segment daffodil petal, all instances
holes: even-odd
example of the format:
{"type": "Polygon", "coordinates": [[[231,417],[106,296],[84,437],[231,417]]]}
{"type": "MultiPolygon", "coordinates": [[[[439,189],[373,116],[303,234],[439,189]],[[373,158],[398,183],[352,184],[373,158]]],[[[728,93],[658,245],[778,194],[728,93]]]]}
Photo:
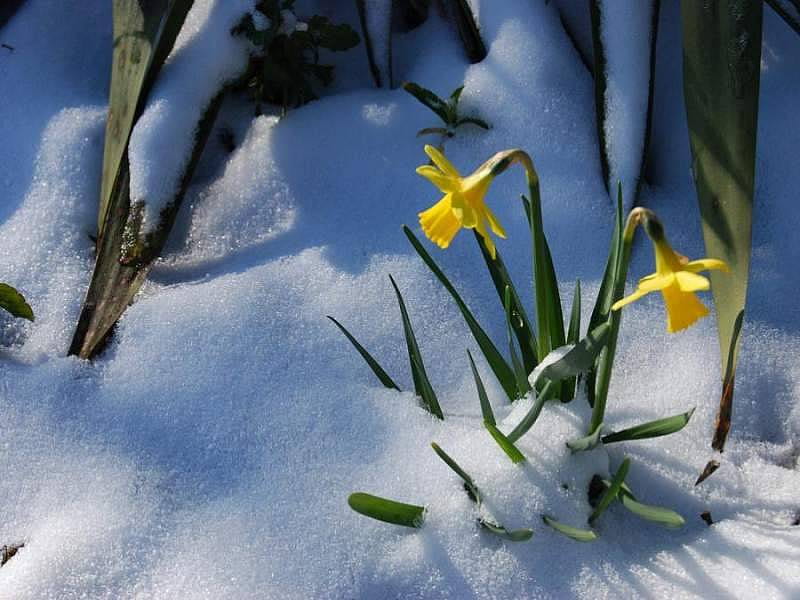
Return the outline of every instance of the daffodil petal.
{"type": "Polygon", "coordinates": [[[444,193],[452,192],[458,189],[458,184],[456,180],[444,174],[439,170],[432,166],[428,165],[417,167],[416,172],[427,179],[437,187],[441,191],[444,193]]]}
{"type": "Polygon", "coordinates": [[[710,286],[709,281],[706,277],[693,273],[685,271],[680,271],[675,274],[675,279],[680,290],[684,292],[695,292],[708,290],[710,286]]]}
{"type": "Polygon", "coordinates": [[[695,273],[706,270],[721,270],[725,272],[729,272],[729,268],[726,262],[718,259],[707,258],[705,259],[700,259],[688,262],[687,264],[683,266],[683,270],[695,273]]]}
{"type": "Polygon", "coordinates": [[[709,312],[708,308],[700,301],[694,293],[681,291],[677,284],[661,290],[664,299],[667,315],[667,332],[674,333],[687,328],[703,317],[707,316],[709,312]]]}
{"type": "Polygon", "coordinates": [[[451,200],[450,195],[445,195],[441,200],[428,210],[419,213],[419,221],[425,235],[441,248],[447,248],[452,240],[458,232],[461,226],[460,221],[454,213],[451,206],[451,200]]]}
{"type": "Polygon", "coordinates": [[[425,145],[424,150],[436,166],[446,175],[453,177],[461,177],[458,171],[452,164],[438,149],[431,145],[425,145]]]}
{"type": "Polygon", "coordinates": [[[486,216],[487,220],[492,231],[499,237],[505,239],[507,236],[503,228],[491,210],[487,207],[485,208],[486,216]]]}
{"type": "Polygon", "coordinates": [[[461,220],[463,228],[476,228],[478,221],[478,217],[475,210],[471,205],[464,201],[464,197],[458,193],[452,194],[453,201],[453,211],[461,220]]]}
{"type": "Polygon", "coordinates": [[[636,289],[633,293],[623,298],[616,302],[612,305],[611,310],[615,311],[637,300],[647,294],[653,290],[643,290],[641,287],[636,289]]]}
{"type": "Polygon", "coordinates": [[[644,291],[646,293],[657,291],[674,284],[675,273],[671,273],[661,274],[655,273],[640,279],[637,289],[644,291]]]}
{"type": "Polygon", "coordinates": [[[493,260],[496,258],[496,247],[494,242],[487,230],[485,225],[482,219],[478,219],[475,229],[482,237],[487,250],[488,250],[493,260]]]}

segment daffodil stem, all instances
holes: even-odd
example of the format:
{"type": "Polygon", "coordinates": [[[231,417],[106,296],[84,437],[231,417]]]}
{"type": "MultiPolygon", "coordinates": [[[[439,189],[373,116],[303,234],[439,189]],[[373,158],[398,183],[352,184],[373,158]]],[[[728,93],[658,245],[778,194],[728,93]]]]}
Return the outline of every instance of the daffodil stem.
{"type": "MultiPolygon", "coordinates": [[[[606,347],[600,355],[595,386],[595,396],[591,420],[588,433],[592,435],[602,423],[604,418],[616,349],[618,334],[621,321],[621,310],[611,310],[609,315],[610,331],[606,347]]],[[[655,217],[651,211],[641,208],[635,208],[629,214],[623,231],[622,242],[615,271],[612,304],[623,297],[633,241],[637,226],[655,217]]]]}

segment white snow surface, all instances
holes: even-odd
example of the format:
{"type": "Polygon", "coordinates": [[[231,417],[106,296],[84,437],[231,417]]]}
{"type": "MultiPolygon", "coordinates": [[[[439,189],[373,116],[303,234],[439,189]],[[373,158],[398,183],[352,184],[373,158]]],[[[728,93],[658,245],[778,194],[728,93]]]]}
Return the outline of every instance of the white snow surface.
{"type": "MultiPolygon", "coordinates": [[[[335,56],[339,81],[326,96],[279,119],[257,117],[242,98],[224,102],[217,124],[231,132],[237,147],[228,153],[214,133],[174,228],[169,250],[120,324],[109,350],[91,364],[65,355],[90,276],[111,48],[110,4],[101,0],[74,3],[29,0],[0,34],[0,82],[4,100],[0,113],[0,278],[25,292],[38,318],[33,324],[0,317],[0,544],[26,543],[0,571],[0,599],[81,598],[791,598],[800,596],[800,527],[790,525],[799,516],[800,310],[796,304],[799,212],[793,179],[800,170],[800,124],[785,118],[797,104],[799,48],[795,34],[771,11],[765,11],[753,273],[736,393],[733,428],[720,470],[700,487],[692,485],[711,454],[709,445],[720,387],[713,317],[678,335],[667,335],[661,298],[651,296],[625,309],[605,424],[613,430],[698,407],[689,425],[678,434],[570,455],[563,443],[585,433],[589,413],[583,403],[551,404],[518,444],[529,462],[515,467],[484,430],[465,348],[475,356],[502,430],[507,432],[531,404],[508,405],[452,301],[406,242],[401,230],[440,196],[413,168],[427,161],[415,132],[436,118],[402,90],[374,90],[360,50],[335,56]],[[670,506],[687,518],[682,530],[664,530],[613,505],[598,521],[599,540],[590,544],[575,543],[542,525],[541,513],[581,527],[590,511],[584,491],[591,475],[613,473],[626,455],[633,460],[628,482],[641,501],[670,506]],[[447,418],[441,423],[422,410],[411,393],[384,389],[325,314],[337,317],[374,354],[405,391],[412,387],[390,272],[403,291],[429,373],[447,418]],[[473,476],[496,520],[510,528],[531,527],[535,533],[528,543],[508,543],[476,527],[476,511],[456,477],[429,447],[435,440],[473,476]],[[346,497],[358,490],[428,507],[425,527],[407,531],[351,512],[346,497]],[[709,528],[698,516],[707,509],[716,523],[709,528]]],[[[480,64],[468,65],[453,28],[435,18],[395,41],[396,74],[444,95],[464,83],[463,107],[491,122],[491,131],[464,130],[446,144],[449,158],[466,173],[503,147],[529,150],[540,174],[545,227],[565,299],[581,278],[585,325],[602,274],[613,219],[596,149],[592,83],[563,31],[553,3],[482,1],[481,28],[490,54],[480,64]]],[[[681,95],[678,2],[663,2],[653,134],[654,177],[640,200],[659,214],[675,247],[692,258],[703,255],[681,95]]],[[[503,314],[470,232],[461,232],[446,252],[427,245],[499,347],[506,347],[503,314]]],[[[497,245],[527,304],[531,304],[529,236],[518,200],[525,179],[513,170],[494,182],[487,198],[509,235],[497,245]]],[[[158,131],[147,151],[148,160],[166,164],[175,158],[171,134],[158,131]]],[[[652,250],[638,242],[630,272],[632,279],[652,271],[652,250]]],[[[173,97],[195,93],[192,80],[173,97]]]]}
{"type": "Polygon", "coordinates": [[[608,158],[610,195],[616,199],[617,184],[622,185],[623,200],[626,210],[630,209],[634,201],[639,180],[646,129],[650,73],[651,25],[655,3],[650,0],[604,0],[600,2],[601,20],[601,35],[606,61],[605,119],[604,126],[605,140],[608,158]]]}
{"type": "Polygon", "coordinates": [[[130,166],[130,191],[131,203],[144,203],[143,233],[153,232],[160,223],[159,213],[173,201],[190,158],[199,121],[211,102],[225,85],[246,69],[248,55],[248,42],[241,36],[231,36],[230,32],[247,12],[253,11],[256,0],[196,0],[190,10],[172,51],[163,66],[143,113],[131,133],[128,154],[130,166]]]}

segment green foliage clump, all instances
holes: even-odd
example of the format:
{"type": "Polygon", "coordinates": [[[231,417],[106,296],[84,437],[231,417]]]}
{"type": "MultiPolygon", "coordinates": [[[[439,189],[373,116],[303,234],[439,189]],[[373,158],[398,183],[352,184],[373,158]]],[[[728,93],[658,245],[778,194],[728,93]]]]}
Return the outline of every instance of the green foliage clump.
{"type": "Polygon", "coordinates": [[[243,35],[256,46],[257,52],[253,55],[245,80],[247,87],[258,106],[263,102],[281,106],[284,114],[288,108],[300,106],[318,98],[316,90],[331,84],[334,78],[334,65],[320,64],[320,48],[338,52],[351,49],[360,42],[359,36],[348,24],[334,24],[327,17],[315,15],[305,22],[298,20],[294,12],[294,0],[261,0],[257,5],[255,14],[247,15],[233,32],[243,35]]]}

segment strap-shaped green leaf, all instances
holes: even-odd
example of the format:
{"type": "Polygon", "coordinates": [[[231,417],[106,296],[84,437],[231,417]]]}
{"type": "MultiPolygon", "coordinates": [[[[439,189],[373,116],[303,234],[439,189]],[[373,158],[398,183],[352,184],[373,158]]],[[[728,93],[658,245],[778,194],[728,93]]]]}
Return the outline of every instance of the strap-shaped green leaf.
{"type": "Polygon", "coordinates": [[[327,318],[335,324],[351,343],[359,353],[377,377],[385,387],[399,391],[402,391],[376,360],[372,356],[356,339],[347,329],[332,316],[328,315],[327,318]]]}
{"type": "Polygon", "coordinates": [[[619,493],[619,498],[623,506],[628,510],[641,518],[661,525],[670,528],[681,528],[685,523],[685,519],[677,512],[668,508],[644,504],[637,501],[632,494],[624,490],[619,493]]]}
{"type": "Polygon", "coordinates": [[[545,403],[556,396],[557,388],[555,383],[548,381],[542,390],[538,392],[529,411],[512,431],[506,436],[511,442],[515,442],[531,429],[538,418],[545,403]]]}
{"type": "Polygon", "coordinates": [[[484,425],[493,438],[515,465],[525,461],[527,459],[512,442],[493,424],[484,421],[484,425]]]}
{"type": "Polygon", "coordinates": [[[630,465],[630,459],[626,457],[617,471],[609,486],[607,488],[588,520],[589,524],[592,525],[605,511],[612,502],[617,498],[628,472],[630,465]]]}
{"type": "Polygon", "coordinates": [[[601,441],[605,444],[609,444],[617,442],[637,440],[652,438],[668,435],[677,432],[684,428],[691,418],[695,409],[693,407],[691,410],[677,415],[652,421],[603,436],[601,441]]]}
{"type": "Polygon", "coordinates": [[[581,529],[561,523],[554,519],[546,515],[542,515],[543,522],[556,531],[576,541],[583,542],[590,542],[596,540],[599,536],[592,530],[581,529]]]}
{"type": "Polygon", "coordinates": [[[477,369],[472,356],[468,349],[467,352],[479,399],[484,422],[492,425],[496,425],[495,416],[494,418],[493,410],[480,375],[477,369]]]}
{"type": "Polygon", "coordinates": [[[33,311],[22,294],[17,291],[14,287],[4,283],[0,283],[0,307],[16,317],[23,318],[34,322],[34,315],[33,311]]]}
{"type": "MultiPolygon", "coordinates": [[[[471,476],[465,472],[461,466],[435,442],[430,445],[436,453],[463,481],[470,498],[480,506],[483,501],[481,493],[471,476]]],[[[510,530],[501,525],[491,521],[484,517],[480,517],[477,522],[484,528],[494,534],[507,540],[515,542],[525,541],[529,539],[533,534],[532,530],[528,529],[510,530]]]]}
{"type": "MultiPolygon", "coordinates": [[[[684,96],[693,161],[692,168],[700,211],[707,256],[724,260],[730,268],[730,273],[715,271],[710,273],[711,287],[716,309],[721,365],[724,370],[732,355],[734,368],[730,380],[723,382],[723,390],[728,392],[732,402],[735,367],[739,346],[733,342],[735,323],[740,312],[745,309],[751,253],[751,240],[761,63],[763,4],[762,0],[718,0],[712,3],[681,0],[684,96]]],[[[716,435],[712,445],[715,450],[723,451],[725,436],[716,435]]]]}
{"type": "Polygon", "coordinates": [[[372,3],[365,0],[355,0],[369,65],[376,87],[391,88],[393,84],[392,61],[392,10],[387,11],[385,15],[379,14],[384,8],[380,6],[372,7],[372,3]],[[384,53],[379,56],[377,50],[382,45],[374,43],[373,34],[385,40],[383,47],[384,53]],[[369,14],[375,10],[379,12],[375,14],[369,14]]]}
{"type": "Polygon", "coordinates": [[[481,61],[487,56],[487,51],[480,34],[479,28],[471,7],[467,0],[453,0],[452,5],[457,28],[468,58],[473,64],[481,61]]]}
{"type": "Polygon", "coordinates": [[[471,497],[479,504],[481,503],[482,499],[480,492],[470,475],[465,472],[452,457],[448,454],[435,442],[430,445],[437,455],[461,478],[471,494],[471,497]]]}
{"type": "Polygon", "coordinates": [[[438,400],[429,380],[424,366],[419,348],[403,298],[395,281],[390,274],[390,280],[396,294],[401,314],[413,380],[416,394],[421,398],[423,407],[439,419],[444,419],[438,400]]]}
{"type": "Polygon", "coordinates": [[[539,378],[555,382],[572,377],[589,369],[605,346],[610,332],[610,323],[604,323],[591,331],[562,357],[558,360],[547,365],[539,374],[539,378]]]}
{"type": "Polygon", "coordinates": [[[514,325],[511,324],[519,321],[519,317],[513,314],[513,309],[511,303],[511,293],[509,288],[505,288],[504,307],[507,329],[507,337],[509,349],[515,380],[517,393],[517,397],[522,397],[531,389],[528,381],[527,374],[517,352],[515,345],[514,325]]]}
{"type": "MultiPolygon", "coordinates": [[[[623,484],[617,497],[624,507],[641,518],[661,525],[670,528],[681,528],[685,523],[685,519],[678,513],[668,508],[644,504],[638,501],[627,484],[623,484]]],[[[612,484],[607,480],[602,480],[603,485],[607,488],[612,484]]]]}
{"type": "Polygon", "coordinates": [[[479,519],[479,524],[488,531],[501,538],[513,542],[521,542],[528,541],[533,535],[533,530],[525,528],[514,530],[510,530],[502,526],[485,519],[479,519]]]}
{"type": "Polygon", "coordinates": [[[481,252],[497,293],[500,303],[504,306],[506,288],[511,291],[511,299],[513,312],[519,317],[512,322],[526,371],[529,375],[538,363],[536,334],[532,327],[524,306],[503,261],[499,249],[493,258],[483,242],[481,235],[473,231],[477,245],[481,252]]]}
{"type": "MultiPolygon", "coordinates": [[[[581,287],[580,280],[576,280],[568,328],[566,341],[567,345],[575,345],[579,341],[581,320],[581,287]]],[[[575,395],[578,379],[577,375],[564,383],[564,388],[562,392],[562,401],[571,401],[575,395]]],[[[594,366],[590,364],[589,369],[594,366]]]]}
{"type": "Polygon", "coordinates": [[[455,301],[485,358],[510,400],[516,399],[517,393],[514,372],[502,356],[447,277],[434,260],[407,226],[403,226],[403,231],[415,250],[455,301]]]}
{"type": "Polygon", "coordinates": [[[350,494],[348,501],[349,506],[355,511],[365,516],[388,523],[414,528],[419,528],[423,525],[425,509],[421,506],[403,503],[361,492],[350,494]]]}
{"type": "Polygon", "coordinates": [[[538,353],[540,359],[556,348],[563,346],[565,342],[563,316],[557,278],[543,227],[538,177],[529,181],[530,198],[522,197],[523,204],[530,224],[533,253],[534,281],[537,318],[537,327],[539,336],[538,353]]]}
{"type": "Polygon", "coordinates": [[[106,129],[100,203],[98,213],[98,232],[102,235],[109,215],[113,214],[114,194],[119,195],[127,168],[125,156],[131,131],[143,108],[148,94],[162,66],[173,46],[178,33],[194,0],[113,0],[113,29],[114,41],[108,117],[106,129]]]}
{"type": "Polygon", "coordinates": [[[593,432],[586,436],[566,443],[567,447],[574,453],[584,451],[588,451],[598,446],[601,442],[600,436],[601,436],[603,424],[601,422],[593,432]]]}
{"type": "MultiPolygon", "coordinates": [[[[623,204],[621,187],[619,184],[615,212],[615,223],[610,243],[609,254],[601,283],[589,321],[588,330],[592,330],[601,324],[608,321],[611,308],[614,301],[615,284],[619,261],[622,254],[623,234],[623,204]]],[[[587,372],[585,381],[587,396],[590,406],[594,405],[597,370],[599,361],[596,361],[594,367],[587,372]]]]}

